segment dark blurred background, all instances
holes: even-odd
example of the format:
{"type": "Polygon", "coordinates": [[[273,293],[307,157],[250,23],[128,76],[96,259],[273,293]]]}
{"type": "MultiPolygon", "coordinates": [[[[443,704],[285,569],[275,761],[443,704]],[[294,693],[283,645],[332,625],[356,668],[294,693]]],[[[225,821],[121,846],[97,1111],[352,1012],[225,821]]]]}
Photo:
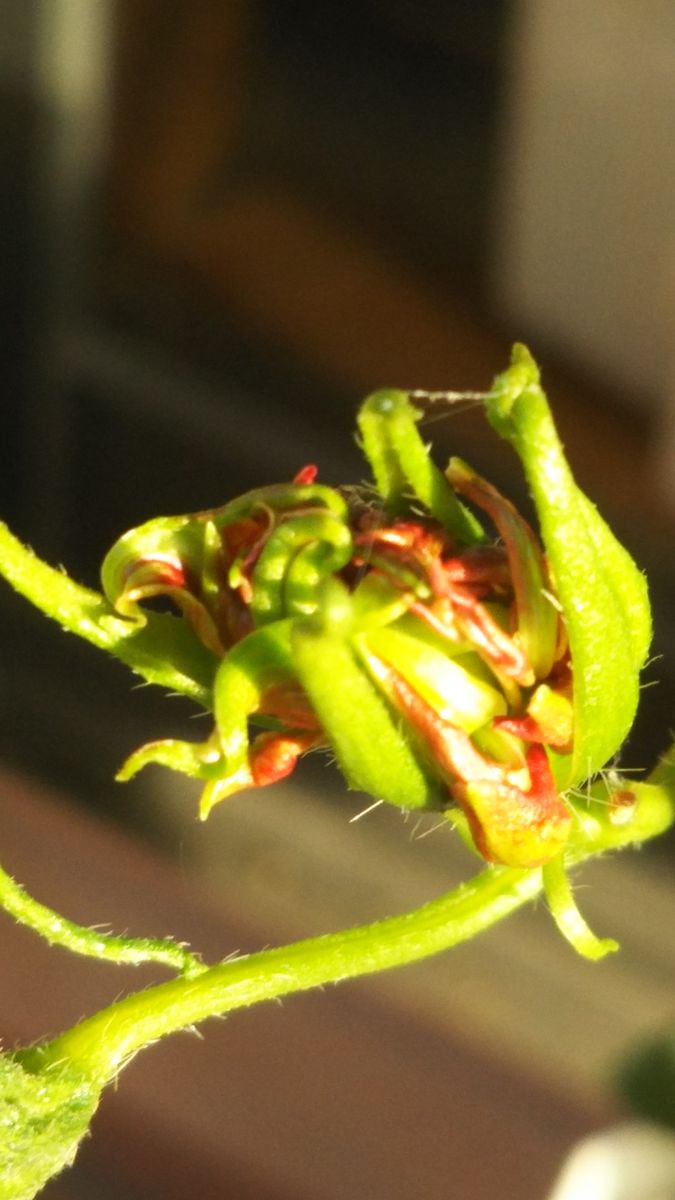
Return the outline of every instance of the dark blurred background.
{"type": "MultiPolygon", "coordinates": [[[[675,692],[675,621],[672,614],[675,459],[673,316],[675,309],[675,12],[669,3],[588,6],[584,0],[341,0],[4,0],[0,13],[0,84],[2,135],[0,289],[4,325],[0,511],[17,533],[44,556],[95,587],[102,554],[121,531],[154,515],[209,508],[260,482],[289,478],[304,462],[317,462],[327,483],[362,477],[352,433],[355,406],[375,386],[483,389],[506,363],[512,340],[527,340],[539,361],[577,477],[647,571],[652,584],[657,635],[642,712],[624,761],[647,767],[669,736],[675,692]]],[[[5,589],[1,594],[0,751],[5,761],[63,787],[82,802],[134,825],[150,839],[175,851],[179,835],[157,819],[160,804],[142,780],[120,795],[111,775],[130,749],[149,736],[193,735],[186,706],[131,687],[122,669],[57,633],[5,589]]],[[[458,451],[519,497],[518,469],[470,411],[432,426],[440,457],[458,451]]]]}

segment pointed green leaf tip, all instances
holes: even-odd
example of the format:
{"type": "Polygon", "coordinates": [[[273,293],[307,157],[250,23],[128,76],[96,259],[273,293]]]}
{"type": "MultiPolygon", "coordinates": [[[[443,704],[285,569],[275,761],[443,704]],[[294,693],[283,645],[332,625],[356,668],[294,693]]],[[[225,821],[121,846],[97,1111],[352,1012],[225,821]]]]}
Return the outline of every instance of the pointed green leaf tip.
{"type": "Polygon", "coordinates": [[[568,628],[574,679],[575,736],[573,753],[559,782],[560,787],[574,786],[598,770],[617,752],[632,726],[639,700],[639,673],[645,662],[651,639],[651,615],[645,578],[574,480],[564,454],[534,360],[524,345],[514,346],[510,368],[498,376],[486,401],[487,418],[498,433],[512,444],[521,459],[538,515],[542,538],[568,628]]]}

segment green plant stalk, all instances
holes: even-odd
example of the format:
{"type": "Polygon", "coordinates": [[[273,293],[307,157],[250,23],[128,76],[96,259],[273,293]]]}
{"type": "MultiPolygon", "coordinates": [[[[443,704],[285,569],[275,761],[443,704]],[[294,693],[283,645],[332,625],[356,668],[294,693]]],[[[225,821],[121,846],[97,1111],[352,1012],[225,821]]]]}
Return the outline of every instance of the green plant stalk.
{"type": "Polygon", "coordinates": [[[114,655],[148,682],[188,696],[205,707],[211,707],[211,688],[217,660],[203,648],[183,620],[166,614],[150,613],[144,625],[119,617],[99,593],[76,583],[67,574],[48,565],[13,535],[5,524],[0,521],[0,572],[12,587],[65,630],[74,633],[97,647],[114,655]]]}
{"type": "MultiPolygon", "coordinates": [[[[124,998],[46,1044],[17,1054],[27,1070],[42,1070],[67,1060],[100,1085],[114,1078],[127,1061],[146,1045],[204,1020],[295,992],[411,963],[472,938],[536,897],[542,890],[542,869],[526,870],[492,866],[452,892],[411,912],[361,927],[311,939],[212,966],[192,978],[181,977],[124,998]]],[[[653,775],[658,782],[630,785],[635,801],[629,821],[617,821],[604,784],[597,784],[566,857],[570,866],[602,853],[643,842],[662,833],[675,821],[675,753],[673,749],[653,775]]]]}
{"type": "Polygon", "coordinates": [[[0,866],[0,906],[19,923],[31,929],[52,945],[57,945],[74,953],[120,964],[135,965],[154,961],[188,975],[205,969],[203,963],[185,947],[172,939],[134,938],[98,929],[81,926],[34,899],[8,874],[0,866]]]}

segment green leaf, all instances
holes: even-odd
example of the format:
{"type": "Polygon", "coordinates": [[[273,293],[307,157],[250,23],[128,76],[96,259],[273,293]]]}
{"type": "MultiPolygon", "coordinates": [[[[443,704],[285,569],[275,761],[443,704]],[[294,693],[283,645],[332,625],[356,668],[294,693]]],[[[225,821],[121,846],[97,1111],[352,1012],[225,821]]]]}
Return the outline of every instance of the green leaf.
{"type": "Polygon", "coordinates": [[[87,1132],[99,1099],[100,1086],[94,1084],[85,1072],[67,1060],[35,1073],[25,1068],[14,1058],[4,1052],[0,1057],[0,1200],[32,1200],[50,1178],[72,1163],[80,1142],[87,1132]]]}
{"type": "Polygon", "coordinates": [[[651,619],[646,580],[574,480],[564,454],[534,360],[524,346],[515,345],[511,365],[495,382],[486,400],[487,417],[498,433],[512,444],[521,459],[538,514],[541,534],[557,593],[567,624],[573,669],[575,730],[573,755],[558,763],[560,787],[573,786],[601,768],[619,749],[633,723],[639,697],[639,673],[646,659],[651,637],[651,619]]]}

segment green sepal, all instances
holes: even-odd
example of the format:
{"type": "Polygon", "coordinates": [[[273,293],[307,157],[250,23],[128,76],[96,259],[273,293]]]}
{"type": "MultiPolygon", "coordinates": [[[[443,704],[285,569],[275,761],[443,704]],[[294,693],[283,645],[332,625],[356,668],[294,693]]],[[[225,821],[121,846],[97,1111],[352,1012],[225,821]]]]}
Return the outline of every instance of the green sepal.
{"type": "Polygon", "coordinates": [[[294,678],[290,636],[293,622],[290,618],[270,624],[252,632],[230,650],[218,668],[214,686],[214,710],[219,748],[230,769],[244,764],[248,753],[248,720],[258,709],[266,689],[274,685],[294,678]]]}
{"type": "Polygon", "coordinates": [[[206,742],[196,743],[173,739],[163,739],[144,744],[126,759],[116,776],[117,781],[126,782],[147,765],[159,765],[207,783],[200,805],[200,815],[204,820],[216,803],[244,787],[250,786],[248,720],[255,715],[266,690],[273,685],[294,679],[290,640],[291,619],[285,619],[255,630],[230,650],[218,667],[214,684],[213,706],[216,723],[215,731],[206,742]]]}
{"type": "Polygon", "coordinates": [[[468,545],[483,540],[483,531],[477,519],[457,498],[439,468],[434,464],[416,426],[422,415],[410,401],[407,392],[391,389],[384,389],[371,394],[362,405],[357,418],[363,450],[371,465],[377,488],[387,507],[393,514],[409,513],[411,499],[420,501],[441,524],[462,543],[468,545]]]}
{"type": "Polygon", "coordinates": [[[598,770],[617,752],[633,724],[639,697],[639,673],[646,660],[651,637],[651,619],[646,580],[572,477],[541,385],[538,368],[524,345],[515,345],[511,365],[495,382],[486,400],[486,415],[497,432],[512,444],[521,459],[537,511],[549,567],[567,625],[574,680],[574,744],[572,754],[555,762],[560,787],[574,786],[598,770]]]}
{"type": "Polygon", "coordinates": [[[351,640],[359,635],[351,626],[351,602],[347,591],[333,580],[330,587],[324,590],[324,604],[320,613],[306,621],[294,620],[291,630],[291,645],[295,672],[314,709],[339,766],[349,786],[404,809],[438,808],[445,802],[438,785],[427,775],[403,725],[361,666],[351,640]]]}

